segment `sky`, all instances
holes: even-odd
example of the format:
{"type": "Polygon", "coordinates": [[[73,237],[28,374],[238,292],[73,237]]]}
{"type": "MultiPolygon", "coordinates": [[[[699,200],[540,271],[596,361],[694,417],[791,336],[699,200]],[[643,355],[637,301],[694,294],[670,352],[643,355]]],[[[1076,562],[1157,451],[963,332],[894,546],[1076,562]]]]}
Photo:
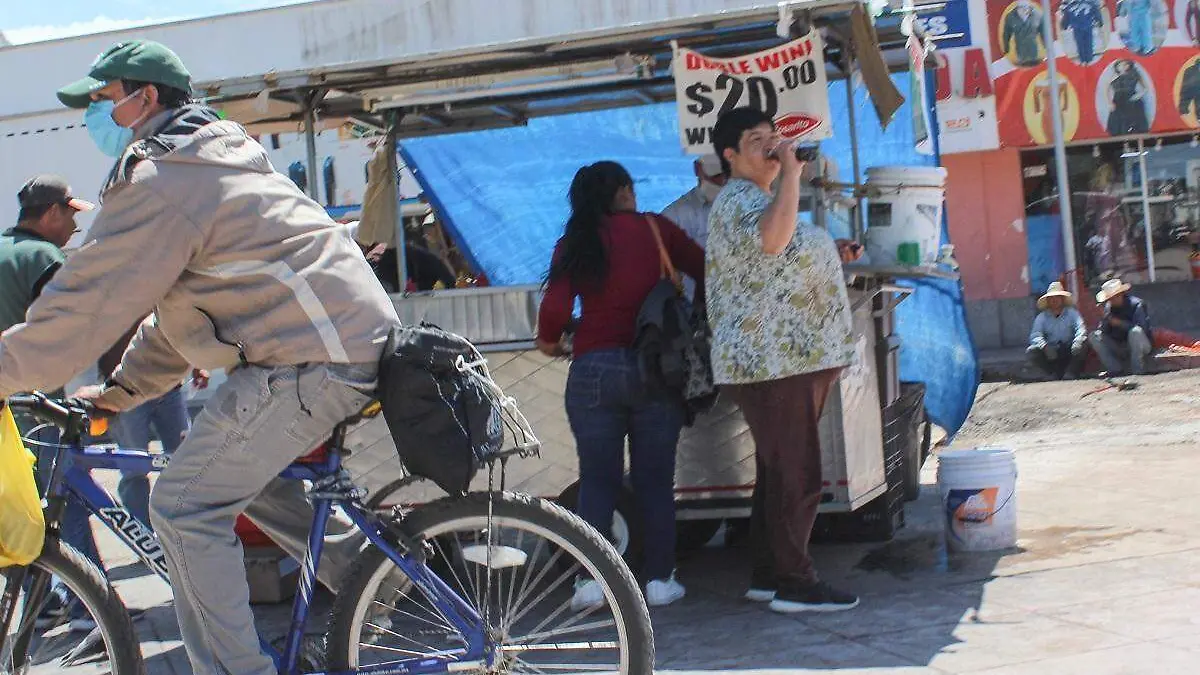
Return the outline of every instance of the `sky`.
{"type": "Polygon", "coordinates": [[[16,0],[4,0],[4,9],[0,14],[0,31],[10,44],[19,44],[121,29],[150,24],[294,4],[306,0],[58,0],[23,2],[16,0]]]}

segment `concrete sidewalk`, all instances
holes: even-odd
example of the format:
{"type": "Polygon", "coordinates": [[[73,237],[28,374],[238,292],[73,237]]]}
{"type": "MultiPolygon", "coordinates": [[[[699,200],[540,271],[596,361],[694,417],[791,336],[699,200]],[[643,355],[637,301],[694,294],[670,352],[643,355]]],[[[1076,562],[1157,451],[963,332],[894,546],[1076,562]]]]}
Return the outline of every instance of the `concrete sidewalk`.
{"type": "MultiPolygon", "coordinates": [[[[908,506],[909,525],[889,544],[818,546],[818,567],[830,582],[863,594],[860,608],[835,615],[779,616],[738,598],[749,578],[745,550],[711,547],[681,562],[679,574],[690,593],[679,605],[654,611],[660,673],[802,673],[832,671],[849,673],[1166,674],[1200,672],[1200,540],[1192,498],[1200,475],[1200,371],[1145,377],[1139,390],[1081,398],[1096,382],[996,385],[982,390],[974,414],[955,447],[1000,443],[1018,451],[1020,548],[1000,554],[948,556],[941,543],[939,501],[934,484],[936,459],[925,468],[923,497],[908,506]]],[[[149,576],[105,532],[100,542],[122,595],[131,606],[150,608],[138,627],[150,675],[190,674],[164,584],[149,576]]],[[[272,638],[282,635],[288,607],[259,607],[262,631],[272,638]]]]}

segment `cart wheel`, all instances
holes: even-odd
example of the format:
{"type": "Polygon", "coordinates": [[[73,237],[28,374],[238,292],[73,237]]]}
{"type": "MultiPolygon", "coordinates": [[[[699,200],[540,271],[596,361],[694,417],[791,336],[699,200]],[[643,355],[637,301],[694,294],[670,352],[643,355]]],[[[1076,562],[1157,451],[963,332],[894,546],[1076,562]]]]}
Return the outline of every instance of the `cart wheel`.
{"type": "Polygon", "coordinates": [[[692,553],[704,547],[715,536],[723,521],[722,519],[706,519],[702,520],[679,520],[676,524],[676,553],[692,553]]]}
{"type": "Polygon", "coordinates": [[[930,436],[929,425],[923,409],[922,409],[915,440],[906,450],[906,454],[904,458],[903,487],[905,501],[915,501],[920,497],[921,487],[921,472],[924,461],[928,453],[928,445],[930,436]]]}
{"type": "MultiPolygon", "coordinates": [[[[640,569],[643,543],[643,537],[636,499],[632,492],[627,486],[623,486],[617,497],[612,532],[606,536],[632,569],[640,569]]],[[[579,482],[575,481],[558,496],[558,504],[576,513],[580,489],[579,482]]]]}

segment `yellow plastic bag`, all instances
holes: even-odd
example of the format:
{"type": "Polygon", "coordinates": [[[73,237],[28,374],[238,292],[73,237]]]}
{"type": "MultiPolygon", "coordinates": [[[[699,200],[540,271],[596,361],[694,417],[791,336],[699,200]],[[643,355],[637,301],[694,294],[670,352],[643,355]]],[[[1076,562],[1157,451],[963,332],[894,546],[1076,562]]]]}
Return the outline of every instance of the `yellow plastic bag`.
{"type": "Polygon", "coordinates": [[[45,528],[41,502],[33,472],[35,457],[24,445],[10,408],[6,406],[0,413],[0,567],[29,564],[40,555],[44,544],[45,528]]]}

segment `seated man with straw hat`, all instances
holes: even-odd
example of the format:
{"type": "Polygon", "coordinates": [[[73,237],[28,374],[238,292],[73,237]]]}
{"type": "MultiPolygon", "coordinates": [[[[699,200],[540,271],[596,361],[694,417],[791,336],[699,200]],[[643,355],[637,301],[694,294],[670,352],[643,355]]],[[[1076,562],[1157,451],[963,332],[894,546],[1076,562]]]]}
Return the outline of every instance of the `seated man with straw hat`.
{"type": "Polygon", "coordinates": [[[1039,298],[1037,305],[1040,312],[1035,319],[1030,335],[1030,343],[1027,349],[1031,362],[1040,370],[1055,379],[1077,380],[1081,372],[1086,358],[1088,341],[1087,332],[1082,316],[1074,307],[1075,301],[1072,294],[1064,289],[1062,284],[1056,281],[1050,284],[1045,294],[1039,298]]]}
{"type": "Polygon", "coordinates": [[[1129,294],[1132,285],[1123,282],[1117,277],[1104,282],[1096,297],[1104,312],[1098,328],[1091,336],[1091,343],[1110,376],[1126,372],[1136,375],[1144,373],[1145,358],[1153,352],[1153,337],[1148,314],[1144,300],[1129,294]]]}

